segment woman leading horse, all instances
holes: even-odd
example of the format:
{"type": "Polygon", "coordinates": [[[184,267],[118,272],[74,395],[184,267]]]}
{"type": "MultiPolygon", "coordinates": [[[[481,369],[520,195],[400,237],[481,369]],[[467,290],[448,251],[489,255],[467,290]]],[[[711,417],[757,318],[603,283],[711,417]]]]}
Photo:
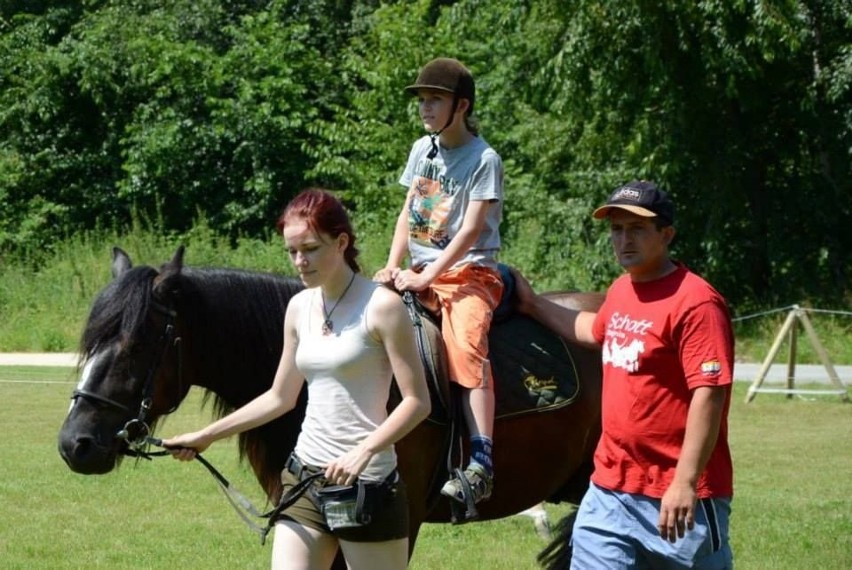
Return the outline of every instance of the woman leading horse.
{"type": "MultiPolygon", "coordinates": [[[[284,348],[283,317],[291,300],[304,288],[300,281],[271,274],[230,269],[202,269],[183,265],[183,247],[163,267],[134,266],[126,253],[115,247],[112,265],[113,281],[99,293],[94,302],[83,335],[80,351],[85,365],[73,401],[59,434],[59,452],[72,470],[85,475],[113,471],[134,442],[155,430],[158,419],[178,407],[193,384],[213,396],[216,415],[221,417],[245,405],[269,389],[284,348]]],[[[591,455],[600,431],[600,354],[565,343],[578,384],[575,399],[526,412],[501,413],[499,403],[494,433],[505,443],[494,459],[500,475],[490,500],[478,505],[480,520],[510,516],[543,500],[577,502],[587,487],[591,455]]],[[[438,491],[448,475],[447,444],[453,433],[452,424],[432,414],[395,444],[399,472],[408,492],[409,556],[422,522],[451,522],[450,504],[438,491]]],[[[303,389],[293,410],[268,423],[239,434],[239,450],[252,467],[270,502],[276,505],[282,493],[281,474],[296,444],[306,412],[307,390],[303,389]]],[[[549,297],[563,304],[594,310],[600,301],[599,294],[569,293],[549,297]]],[[[538,350],[541,343],[516,334],[520,317],[511,316],[501,325],[513,344],[538,350]]],[[[333,298],[325,297],[333,331],[340,331],[339,315],[347,296],[335,310],[333,298]]],[[[535,372],[535,362],[514,368],[535,372]]],[[[399,396],[389,399],[389,413],[399,396]]]]}
{"type": "Polygon", "coordinates": [[[283,473],[285,486],[295,487],[306,476],[323,472],[322,481],[283,512],[276,524],[272,558],[272,568],[330,568],[340,547],[350,569],[405,569],[408,558],[408,508],[404,480],[399,478],[394,444],[428,416],[430,409],[428,390],[416,346],[413,327],[399,295],[359,275],[355,237],[342,204],[329,193],[318,190],[305,190],[290,203],[278,221],[291,262],[307,288],[295,296],[288,305],[284,319],[284,349],[271,387],[252,401],[201,430],[164,440],[163,444],[178,459],[189,460],[217,440],[266,424],[296,407],[303,385],[307,385],[308,399],[302,429],[283,473]],[[354,496],[337,495],[337,503],[321,499],[332,485],[354,489],[354,496]],[[390,415],[386,408],[393,377],[402,397],[390,415]]]}

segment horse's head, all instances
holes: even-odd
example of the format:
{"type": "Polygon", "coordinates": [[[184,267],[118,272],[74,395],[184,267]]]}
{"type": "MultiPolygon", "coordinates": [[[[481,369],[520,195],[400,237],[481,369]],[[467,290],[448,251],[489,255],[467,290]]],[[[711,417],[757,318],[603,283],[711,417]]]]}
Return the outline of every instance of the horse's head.
{"type": "Polygon", "coordinates": [[[114,248],[112,267],[113,281],[99,293],[91,309],[81,343],[82,372],[67,416],[59,433],[59,452],[72,471],[87,474],[99,474],[111,471],[127,451],[142,444],[150,433],[157,419],[175,408],[186,395],[189,387],[180,381],[180,350],[175,308],[179,293],[184,248],[180,246],[172,259],[159,270],[146,266],[133,267],[129,256],[119,248],[114,248]]]}

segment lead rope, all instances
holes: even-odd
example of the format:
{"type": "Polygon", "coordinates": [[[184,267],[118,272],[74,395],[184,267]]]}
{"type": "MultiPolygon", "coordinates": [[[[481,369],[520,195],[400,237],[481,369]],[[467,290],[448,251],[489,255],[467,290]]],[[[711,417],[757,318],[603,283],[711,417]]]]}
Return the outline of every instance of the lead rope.
{"type": "MultiPolygon", "coordinates": [[[[282,496],[278,504],[268,512],[262,513],[254,506],[252,502],[229,482],[222,473],[200,454],[196,454],[195,458],[204,466],[213,477],[236,513],[251,530],[259,535],[261,545],[265,544],[268,535],[281,513],[293,504],[304,494],[314,481],[324,476],[322,471],[308,476],[292,487],[282,496]],[[266,519],[266,524],[262,526],[252,519],[266,519]]],[[[161,438],[146,437],[142,443],[124,451],[124,455],[150,460],[155,457],[169,456],[168,450],[150,452],[146,449],[148,445],[163,447],[161,438]]]]}

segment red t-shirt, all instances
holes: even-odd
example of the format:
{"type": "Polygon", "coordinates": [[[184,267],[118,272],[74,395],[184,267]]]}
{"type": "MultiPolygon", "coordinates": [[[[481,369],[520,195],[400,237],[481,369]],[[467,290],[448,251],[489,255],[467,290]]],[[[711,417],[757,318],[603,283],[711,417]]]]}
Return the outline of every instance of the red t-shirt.
{"type": "Polygon", "coordinates": [[[602,435],[595,453],[592,481],[599,486],[613,490],[661,498],[673,479],[684,436],[692,390],[701,386],[728,386],[728,393],[717,443],[697,485],[698,498],[733,496],[733,469],[727,438],[727,421],[733,370],[734,342],[729,312],[722,296],[704,280],[681,265],[672,273],[654,282],[635,283],[625,274],[612,284],[594,322],[594,334],[603,349],[602,435]]]}

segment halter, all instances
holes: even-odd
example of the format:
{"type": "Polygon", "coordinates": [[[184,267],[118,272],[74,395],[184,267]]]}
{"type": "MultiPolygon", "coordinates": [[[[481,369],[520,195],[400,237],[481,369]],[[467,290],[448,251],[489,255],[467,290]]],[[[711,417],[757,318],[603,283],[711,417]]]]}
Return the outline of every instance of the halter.
{"type": "MultiPolygon", "coordinates": [[[[116,439],[124,439],[128,445],[137,452],[149,443],[148,439],[151,433],[150,427],[145,421],[153,403],[154,381],[154,376],[171,347],[178,347],[181,341],[180,337],[175,337],[175,322],[176,312],[172,309],[155,301],[151,301],[152,308],[167,317],[166,324],[159,340],[163,344],[158,357],[148,369],[145,380],[141,402],[136,417],[126,422],[123,428],[116,433],[116,439]]],[[[118,409],[132,415],[133,411],[130,407],[112,399],[84,389],[76,388],[71,397],[72,401],[80,397],[105,404],[118,409]]],[[[178,350],[178,386],[182,385],[182,368],[180,360],[180,350],[178,350]]],[[[165,413],[171,413],[177,408],[176,404],[165,413]]]]}

